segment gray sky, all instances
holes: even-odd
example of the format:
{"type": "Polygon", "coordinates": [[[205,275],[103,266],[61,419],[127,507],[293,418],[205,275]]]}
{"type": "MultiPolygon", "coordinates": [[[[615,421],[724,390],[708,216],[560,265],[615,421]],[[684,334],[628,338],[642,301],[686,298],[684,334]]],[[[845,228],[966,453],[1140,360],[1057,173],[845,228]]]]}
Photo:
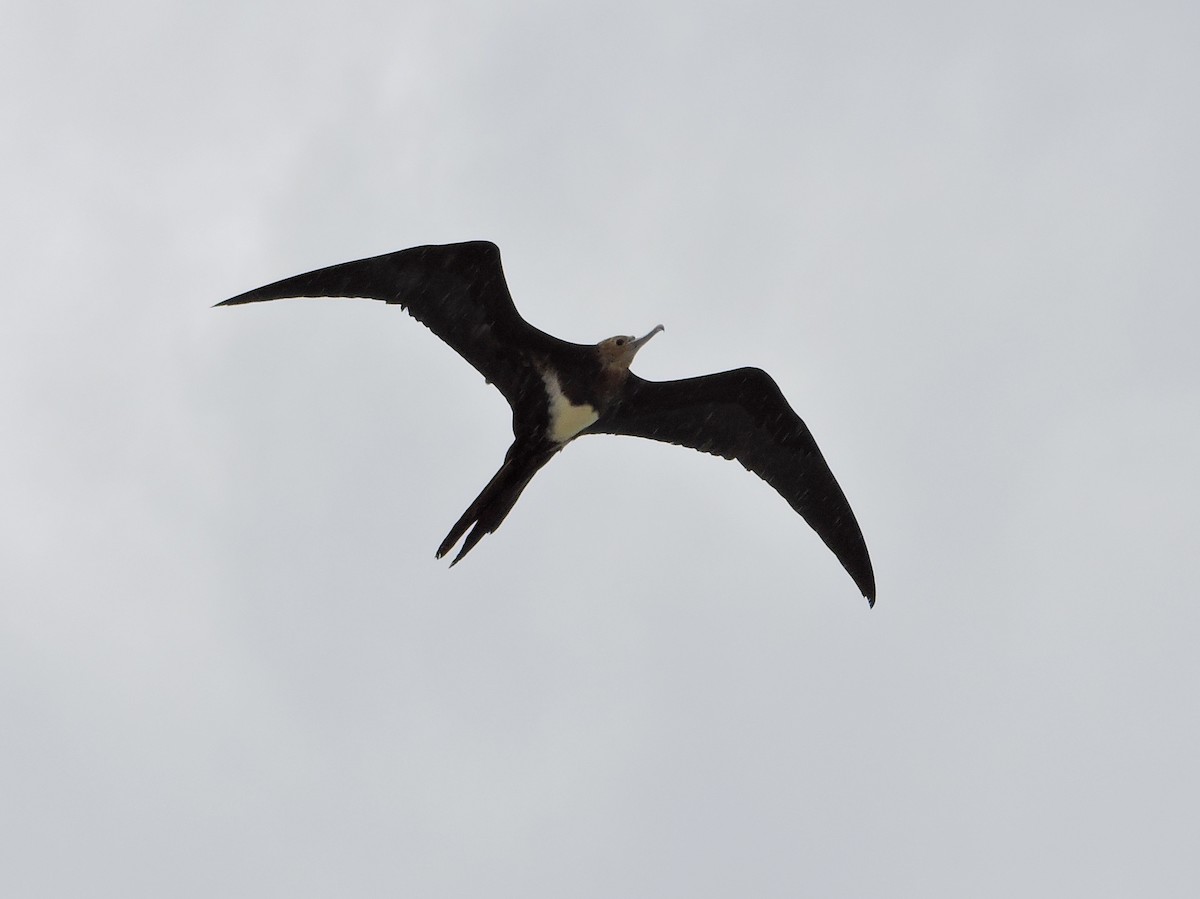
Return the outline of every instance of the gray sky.
{"type": "Polygon", "coordinates": [[[6,4],[0,70],[5,319],[0,327],[0,578],[0,892],[21,897],[395,896],[1194,896],[1198,887],[1197,536],[1200,118],[1200,15],[1192,3],[301,3],[17,3],[6,4]],[[812,429],[856,510],[875,560],[880,602],[871,613],[834,557],[770,489],[731,463],[640,440],[581,439],[538,476],[504,526],[452,571],[432,557],[438,541],[499,465],[510,436],[504,400],[426,330],[382,303],[296,301],[213,311],[215,301],[308,268],[415,245],[477,238],[497,241],[519,309],[543,330],[580,342],[667,325],[634,366],[644,378],[676,378],[753,363],[770,371],[812,429]]]}

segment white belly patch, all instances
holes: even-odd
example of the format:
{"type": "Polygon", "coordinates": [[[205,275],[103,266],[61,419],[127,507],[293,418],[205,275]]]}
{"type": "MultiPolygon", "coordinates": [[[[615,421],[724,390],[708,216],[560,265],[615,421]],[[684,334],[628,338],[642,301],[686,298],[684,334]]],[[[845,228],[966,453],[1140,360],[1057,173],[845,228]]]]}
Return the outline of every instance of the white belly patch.
{"type": "Polygon", "coordinates": [[[549,437],[556,442],[564,443],[598,420],[599,416],[594,407],[588,404],[575,405],[566,397],[556,376],[552,371],[543,371],[542,376],[546,387],[549,403],[549,437]]]}

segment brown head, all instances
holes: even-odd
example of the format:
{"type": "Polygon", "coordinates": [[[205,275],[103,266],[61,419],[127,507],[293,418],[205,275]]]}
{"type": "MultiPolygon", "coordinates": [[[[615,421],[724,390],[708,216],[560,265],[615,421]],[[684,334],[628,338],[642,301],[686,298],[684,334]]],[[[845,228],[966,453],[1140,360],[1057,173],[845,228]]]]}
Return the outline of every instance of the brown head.
{"type": "Polygon", "coordinates": [[[666,329],[660,324],[653,329],[647,334],[640,338],[622,335],[611,337],[599,343],[597,349],[604,367],[611,370],[627,371],[639,349],[656,334],[666,329]]]}

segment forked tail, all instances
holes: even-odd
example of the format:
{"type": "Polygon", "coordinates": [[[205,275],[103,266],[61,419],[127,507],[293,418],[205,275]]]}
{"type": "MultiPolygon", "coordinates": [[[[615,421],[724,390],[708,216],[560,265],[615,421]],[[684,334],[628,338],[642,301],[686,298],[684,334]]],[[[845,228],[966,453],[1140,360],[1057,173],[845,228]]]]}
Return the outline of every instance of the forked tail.
{"type": "Polygon", "coordinates": [[[533,449],[514,443],[508,451],[503,465],[455,524],[436,552],[436,558],[443,558],[470,529],[460,550],[451,563],[451,567],[463,558],[485,535],[498,529],[536,472],[547,463],[558,449],[533,449]]]}

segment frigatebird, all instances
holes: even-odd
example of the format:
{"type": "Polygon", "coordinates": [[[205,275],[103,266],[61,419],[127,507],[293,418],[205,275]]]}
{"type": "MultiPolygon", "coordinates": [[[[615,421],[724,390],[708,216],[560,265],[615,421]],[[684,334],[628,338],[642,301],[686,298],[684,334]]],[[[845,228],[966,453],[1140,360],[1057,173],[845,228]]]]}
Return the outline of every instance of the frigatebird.
{"type": "Polygon", "coordinates": [[[574,344],[554,337],[527,323],[518,313],[505,281],[498,247],[489,241],[423,246],[321,268],[260,287],[216,304],[221,306],[297,297],[369,298],[399,305],[457,352],[500,391],[512,408],[514,440],[501,467],[452,528],[435,553],[441,559],[466,535],[451,567],[463,558],[484,535],[497,530],[537,471],[572,440],[586,434],[630,435],[681,445],[736,461],[771,485],[809,524],[838,558],[872,607],[875,600],[874,572],[857,519],[806,426],[791,408],[773,379],[763,370],[750,367],[685,379],[659,382],[642,379],[628,370],[637,352],[664,327],[660,324],[642,337],[613,336],[595,345],[574,344]]]}

